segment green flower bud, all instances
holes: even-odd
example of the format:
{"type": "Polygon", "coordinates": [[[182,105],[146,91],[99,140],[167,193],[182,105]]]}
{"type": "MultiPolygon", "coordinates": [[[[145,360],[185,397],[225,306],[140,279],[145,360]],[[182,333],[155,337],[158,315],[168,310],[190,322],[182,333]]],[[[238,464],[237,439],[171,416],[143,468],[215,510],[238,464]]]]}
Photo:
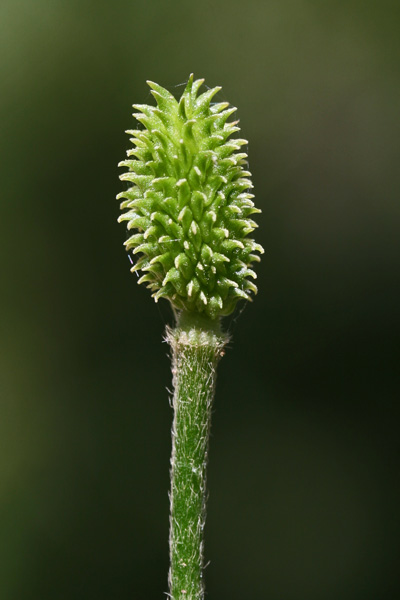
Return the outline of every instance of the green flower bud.
{"type": "Polygon", "coordinates": [[[193,81],[192,74],[179,102],[165,89],[153,82],[148,82],[158,106],[133,105],[138,112],[133,115],[145,128],[128,130],[134,147],[127,151],[128,159],[118,164],[129,169],[119,177],[132,185],[116,197],[122,200],[120,221],[126,221],[128,230],[135,230],[125,243],[127,250],[140,257],[131,270],[144,272],[138,283],[146,283],[156,301],[162,297],[166,298],[179,310],[202,313],[213,319],[231,313],[239,299],[250,300],[257,287],[248,279],[257,277],[250,265],[260,260],[258,253],[263,253],[263,248],[248,236],[258,226],[250,216],[259,212],[252,200],[250,174],[247,170],[247,155],[240,150],[248,141],[229,137],[238,130],[237,121],[228,123],[228,118],[236,109],[224,102],[216,103],[210,102],[221,88],[217,87],[197,95],[204,80],[193,81]]]}

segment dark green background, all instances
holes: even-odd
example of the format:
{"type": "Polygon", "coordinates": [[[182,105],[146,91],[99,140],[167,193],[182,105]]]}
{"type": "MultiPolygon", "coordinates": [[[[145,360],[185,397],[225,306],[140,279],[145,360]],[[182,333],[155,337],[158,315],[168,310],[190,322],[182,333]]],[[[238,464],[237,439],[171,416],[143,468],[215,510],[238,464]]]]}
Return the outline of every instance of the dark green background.
{"type": "Polygon", "coordinates": [[[241,314],[225,321],[234,338],[220,368],[210,450],[209,503],[206,543],[208,598],[222,600],[253,598],[283,600],[383,600],[399,597],[399,411],[397,383],[399,332],[400,121],[399,1],[282,0],[168,1],[0,0],[1,243],[0,591],[1,600],[151,600],[167,591],[168,482],[171,413],[166,388],[171,386],[167,345],[160,342],[171,316],[167,304],[154,305],[146,289],[137,286],[123,247],[124,227],[117,224],[118,163],[130,143],[123,131],[132,126],[131,103],[152,102],[145,80],[153,79],[179,95],[190,72],[224,88],[219,96],[238,106],[243,136],[250,140],[249,153],[260,217],[257,238],[267,250],[259,269],[259,296],[241,314]]]}

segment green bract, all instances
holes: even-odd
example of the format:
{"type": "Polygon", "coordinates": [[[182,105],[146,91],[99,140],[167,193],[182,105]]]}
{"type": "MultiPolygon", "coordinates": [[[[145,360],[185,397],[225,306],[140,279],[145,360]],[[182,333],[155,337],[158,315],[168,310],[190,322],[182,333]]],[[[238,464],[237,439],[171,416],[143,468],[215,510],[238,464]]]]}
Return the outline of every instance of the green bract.
{"type": "Polygon", "coordinates": [[[229,137],[240,129],[236,122],[226,121],[236,109],[225,102],[212,103],[212,98],[222,88],[216,87],[198,95],[198,91],[204,80],[193,81],[192,74],[179,102],[165,89],[153,82],[148,82],[158,106],[134,105],[134,116],[145,128],[129,130],[134,148],[127,151],[128,159],[118,165],[130,169],[119,178],[131,183],[131,187],[116,197],[125,199],[120,206],[125,211],[118,220],[127,222],[127,229],[136,231],[125,243],[127,250],[141,255],[131,271],[140,270],[144,272],[138,283],[146,282],[156,301],[161,297],[167,298],[176,309],[204,313],[213,319],[231,313],[239,299],[248,299],[258,290],[250,279],[257,276],[250,267],[252,262],[260,260],[257,253],[263,253],[263,248],[248,236],[258,226],[249,216],[259,212],[252,201],[250,174],[247,170],[247,155],[240,150],[248,141],[229,137]]]}

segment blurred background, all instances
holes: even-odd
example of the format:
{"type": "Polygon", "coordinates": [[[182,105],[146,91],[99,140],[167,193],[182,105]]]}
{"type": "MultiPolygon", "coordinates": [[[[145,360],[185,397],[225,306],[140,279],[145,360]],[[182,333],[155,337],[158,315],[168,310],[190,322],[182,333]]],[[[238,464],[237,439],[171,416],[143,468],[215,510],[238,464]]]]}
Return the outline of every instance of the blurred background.
{"type": "Polygon", "coordinates": [[[166,598],[168,559],[168,502],[171,411],[166,388],[172,388],[167,347],[161,338],[172,319],[167,303],[154,304],[147,290],[138,286],[123,246],[125,228],[117,223],[118,164],[130,144],[124,130],[133,127],[131,104],[153,102],[145,81],[151,78],[178,95],[190,72],[224,88],[218,97],[238,106],[243,136],[250,140],[249,157],[260,214],[257,238],[267,250],[259,269],[259,294],[255,302],[224,322],[234,338],[220,366],[210,451],[208,519],[206,533],[206,585],[209,599],[240,600],[246,597],[286,600],[385,600],[400,597],[399,436],[398,348],[399,344],[400,106],[400,6],[397,0],[188,1],[140,0],[2,0],[0,6],[1,223],[0,450],[0,596],[2,600],[90,600],[166,598]]]}

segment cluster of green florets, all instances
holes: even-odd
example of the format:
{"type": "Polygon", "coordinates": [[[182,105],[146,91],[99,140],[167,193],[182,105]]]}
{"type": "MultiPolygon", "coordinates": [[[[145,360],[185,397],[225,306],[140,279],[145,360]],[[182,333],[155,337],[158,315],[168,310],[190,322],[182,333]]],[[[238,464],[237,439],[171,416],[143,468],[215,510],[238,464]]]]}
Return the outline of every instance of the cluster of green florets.
{"type": "Polygon", "coordinates": [[[237,109],[225,102],[211,103],[212,98],[221,88],[213,88],[198,96],[198,91],[204,80],[195,80],[191,75],[179,102],[167,90],[152,82],[148,82],[158,106],[133,105],[140,112],[133,115],[145,129],[128,130],[135,147],[127,151],[128,159],[119,164],[130,170],[119,177],[133,186],[117,196],[123,200],[121,207],[125,211],[118,220],[127,222],[127,230],[137,230],[125,243],[127,250],[141,256],[131,270],[144,272],[138,283],[146,282],[156,300],[165,296],[176,309],[203,313],[213,318],[231,313],[239,299],[249,300],[258,289],[249,278],[257,278],[250,263],[261,260],[257,253],[263,253],[263,248],[248,236],[257,225],[249,216],[259,212],[252,201],[250,174],[246,169],[248,156],[239,150],[248,142],[242,139],[227,139],[238,130],[237,122],[227,122],[228,117],[237,109]]]}

